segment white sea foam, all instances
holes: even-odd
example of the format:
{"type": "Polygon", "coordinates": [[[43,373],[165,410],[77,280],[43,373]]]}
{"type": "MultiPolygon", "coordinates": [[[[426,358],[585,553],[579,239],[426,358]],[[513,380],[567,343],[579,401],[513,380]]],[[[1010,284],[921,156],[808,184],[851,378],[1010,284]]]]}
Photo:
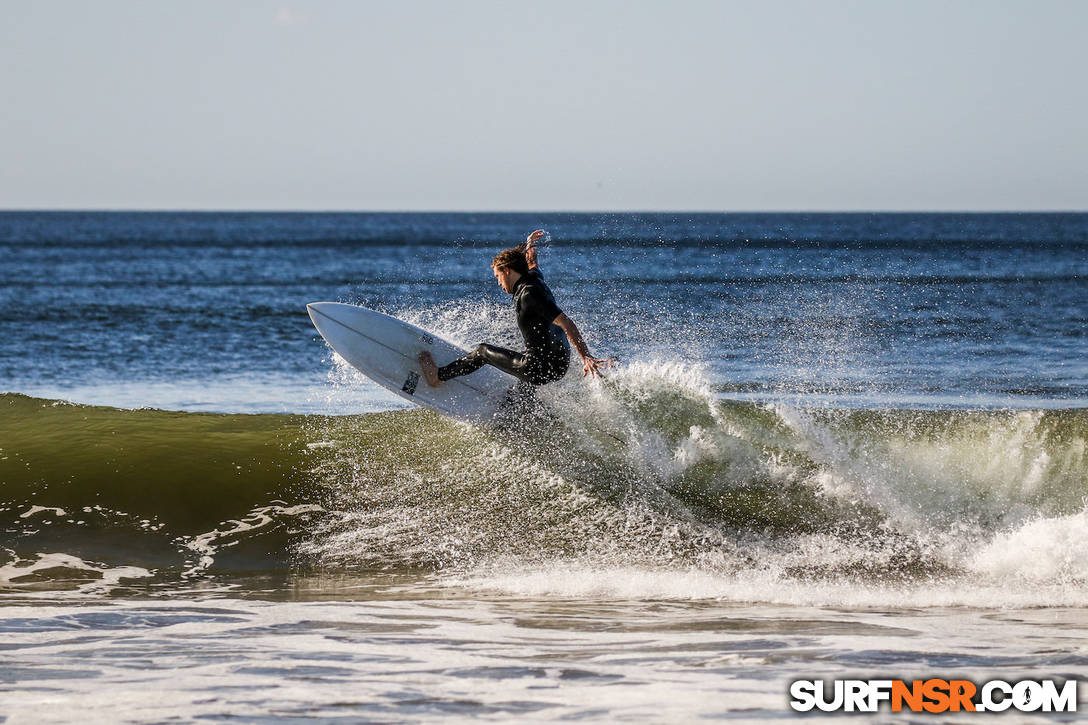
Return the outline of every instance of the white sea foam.
{"type": "Polygon", "coordinates": [[[695,567],[684,569],[593,564],[575,560],[536,567],[488,568],[450,578],[453,585],[529,598],[549,597],[574,600],[713,601],[746,604],[758,603],[789,606],[863,608],[922,608],[967,607],[997,609],[1041,607],[1080,607],[1088,598],[1088,585],[1086,581],[1009,586],[1008,580],[1000,577],[963,576],[909,583],[883,584],[851,578],[821,581],[792,579],[778,575],[775,561],[764,562],[764,567],[725,574],[695,567]]]}
{"type": "Polygon", "coordinates": [[[152,576],[152,572],[145,568],[133,566],[113,566],[92,562],[70,554],[69,553],[38,553],[34,559],[24,559],[12,555],[12,561],[0,566],[0,589],[18,593],[23,597],[51,598],[56,596],[55,589],[68,589],[66,596],[96,597],[110,593],[127,580],[147,578],[152,576]],[[50,587],[37,587],[42,580],[50,581],[50,587]]]}
{"type": "Polygon", "coordinates": [[[214,564],[217,553],[224,548],[237,545],[241,537],[253,534],[269,527],[284,519],[289,519],[303,514],[324,512],[324,507],[314,504],[307,504],[292,506],[273,504],[254,509],[242,518],[223,522],[220,527],[184,540],[184,547],[197,555],[197,559],[188,566],[182,574],[186,578],[195,576],[205,571],[214,564]]]}
{"type": "Polygon", "coordinates": [[[1088,509],[1074,514],[1054,518],[1042,517],[1036,518],[1010,530],[997,533],[992,540],[971,558],[971,567],[975,571],[1009,583],[1012,587],[1027,588],[1054,583],[1082,588],[1086,593],[1082,605],[1088,598],[1088,509]]]}
{"type": "Polygon", "coordinates": [[[60,517],[68,515],[63,508],[32,505],[28,510],[20,514],[19,518],[24,519],[30,518],[40,513],[52,512],[55,516],[60,517]]]}

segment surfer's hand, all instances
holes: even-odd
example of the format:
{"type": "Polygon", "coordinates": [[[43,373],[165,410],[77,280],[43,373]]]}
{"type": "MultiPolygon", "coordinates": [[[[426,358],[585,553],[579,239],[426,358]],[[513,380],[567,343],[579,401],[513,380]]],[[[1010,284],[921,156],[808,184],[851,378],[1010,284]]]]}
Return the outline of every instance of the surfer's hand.
{"type": "Polygon", "coordinates": [[[526,242],[527,247],[533,247],[538,241],[551,236],[543,229],[537,229],[528,235],[526,242]]]}
{"type": "Polygon", "coordinates": [[[537,250],[536,246],[538,242],[545,243],[550,240],[550,235],[544,229],[537,229],[528,235],[525,242],[521,246],[525,253],[528,266],[532,269],[537,266],[537,250]]]}
{"type": "Polygon", "coordinates": [[[616,358],[608,358],[600,359],[587,356],[583,358],[583,377],[602,377],[601,368],[609,368],[617,361],[616,358]]]}

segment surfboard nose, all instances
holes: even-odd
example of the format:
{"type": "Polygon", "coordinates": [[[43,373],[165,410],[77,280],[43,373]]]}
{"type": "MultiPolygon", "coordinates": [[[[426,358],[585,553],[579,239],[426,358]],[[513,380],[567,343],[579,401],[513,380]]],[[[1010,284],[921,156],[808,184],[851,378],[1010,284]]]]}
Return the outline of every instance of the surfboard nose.
{"type": "Polygon", "coordinates": [[[321,331],[322,329],[322,323],[332,318],[332,308],[339,306],[338,303],[330,302],[315,302],[306,304],[307,311],[312,323],[321,331]]]}

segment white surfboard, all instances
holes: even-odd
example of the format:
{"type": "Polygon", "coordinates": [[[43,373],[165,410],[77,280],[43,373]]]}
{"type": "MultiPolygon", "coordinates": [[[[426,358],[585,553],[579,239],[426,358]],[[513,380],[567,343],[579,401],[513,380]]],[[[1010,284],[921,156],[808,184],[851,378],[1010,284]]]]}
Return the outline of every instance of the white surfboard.
{"type": "Polygon", "coordinates": [[[316,302],[306,305],[312,322],[331,347],[350,364],[376,383],[407,400],[468,422],[483,423],[490,421],[505,401],[507,392],[518,380],[488,364],[470,375],[451,379],[432,389],[423,377],[417,358],[421,351],[429,350],[440,367],[464,355],[467,351],[420,328],[388,315],[362,307],[334,302],[316,302]]]}

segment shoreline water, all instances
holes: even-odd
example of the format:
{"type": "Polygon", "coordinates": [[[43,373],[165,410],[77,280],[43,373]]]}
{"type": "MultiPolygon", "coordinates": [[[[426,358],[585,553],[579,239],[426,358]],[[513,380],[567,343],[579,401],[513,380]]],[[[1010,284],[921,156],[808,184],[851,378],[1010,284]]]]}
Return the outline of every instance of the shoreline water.
{"type": "MultiPolygon", "coordinates": [[[[0,627],[10,648],[21,653],[18,666],[4,665],[7,683],[0,704],[8,723],[111,722],[122,712],[128,721],[151,722],[167,718],[334,722],[345,719],[431,722],[470,718],[657,722],[731,717],[763,722],[791,719],[788,684],[796,679],[924,679],[937,676],[975,681],[1084,678],[1084,608],[996,609],[950,606],[851,608],[603,597],[494,594],[400,581],[384,576],[299,598],[296,591],[257,600],[212,593],[167,600],[121,599],[55,602],[32,600],[0,608],[0,627]]],[[[1017,722],[1074,722],[1076,713],[1020,713],[1017,722]]],[[[857,715],[821,715],[830,722],[856,721],[857,715]]]]}

